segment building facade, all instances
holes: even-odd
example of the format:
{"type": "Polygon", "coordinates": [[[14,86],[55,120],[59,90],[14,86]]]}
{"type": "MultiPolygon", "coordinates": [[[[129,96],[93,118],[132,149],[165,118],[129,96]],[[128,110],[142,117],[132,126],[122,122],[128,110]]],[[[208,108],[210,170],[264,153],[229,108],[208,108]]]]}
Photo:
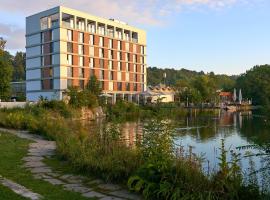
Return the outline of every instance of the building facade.
{"type": "Polygon", "coordinates": [[[72,86],[84,88],[91,76],[96,76],[100,82],[103,92],[112,95],[114,101],[118,98],[122,98],[131,101],[137,101],[140,93],[146,90],[146,32],[116,20],[99,18],[79,11],[60,6],[33,15],[26,18],[26,91],[27,99],[31,101],[36,101],[41,96],[51,99],[63,99],[66,93],[67,88],[72,86]]]}

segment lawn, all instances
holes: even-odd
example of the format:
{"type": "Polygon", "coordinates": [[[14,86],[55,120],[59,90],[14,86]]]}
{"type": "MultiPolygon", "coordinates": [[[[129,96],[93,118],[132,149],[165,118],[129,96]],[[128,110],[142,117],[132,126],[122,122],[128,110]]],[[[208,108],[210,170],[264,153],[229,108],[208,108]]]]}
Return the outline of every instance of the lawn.
{"type": "MultiPolygon", "coordinates": [[[[32,191],[41,195],[47,200],[63,200],[61,199],[70,200],[79,200],[90,199],[83,197],[77,193],[64,190],[61,186],[56,186],[41,180],[34,179],[31,173],[24,168],[23,167],[23,163],[22,159],[27,153],[28,146],[31,141],[19,138],[10,134],[6,133],[0,132],[0,175],[15,182],[24,186],[32,191]]],[[[11,200],[23,200],[25,199],[12,192],[12,191],[5,187],[0,184],[0,199],[11,200]]]]}

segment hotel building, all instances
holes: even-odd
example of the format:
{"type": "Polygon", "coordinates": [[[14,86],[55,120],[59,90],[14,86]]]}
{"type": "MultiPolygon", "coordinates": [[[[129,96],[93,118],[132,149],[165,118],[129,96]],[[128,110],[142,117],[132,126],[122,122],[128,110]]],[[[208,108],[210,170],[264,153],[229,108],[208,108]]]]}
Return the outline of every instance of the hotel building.
{"type": "Polygon", "coordinates": [[[146,32],[140,29],[130,26],[125,23],[112,19],[105,19],[90,15],[79,11],[64,7],[59,6],[54,8],[35,14],[26,18],[26,91],[27,99],[31,101],[36,101],[41,96],[51,99],[62,99],[65,95],[68,87],[73,86],[84,88],[91,76],[95,75],[100,82],[103,93],[111,94],[114,102],[118,98],[125,99],[131,101],[138,101],[140,93],[146,90],[146,32]]]}

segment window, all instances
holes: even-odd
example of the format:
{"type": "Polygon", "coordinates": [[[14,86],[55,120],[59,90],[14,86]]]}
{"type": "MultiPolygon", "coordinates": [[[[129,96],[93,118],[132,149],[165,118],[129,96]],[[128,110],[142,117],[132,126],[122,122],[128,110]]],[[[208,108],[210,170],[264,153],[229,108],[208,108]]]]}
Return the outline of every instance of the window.
{"type": "Polygon", "coordinates": [[[122,84],[123,83],[119,82],[117,84],[117,88],[120,92],[122,89],[122,84]]]}
{"type": "Polygon", "coordinates": [[[126,71],[129,71],[129,65],[130,64],[126,63],[126,71]]]}
{"type": "Polygon", "coordinates": [[[141,46],[141,54],[144,54],[144,46],[141,46]]]}
{"type": "Polygon", "coordinates": [[[103,69],[104,67],[104,60],[102,59],[100,59],[99,64],[100,64],[100,68],[103,69]]]}
{"type": "Polygon", "coordinates": [[[41,86],[43,90],[48,90],[53,89],[53,79],[45,79],[47,80],[42,80],[41,82],[41,86]]]}
{"type": "Polygon", "coordinates": [[[69,65],[73,65],[73,62],[72,55],[68,54],[67,57],[67,64],[69,65]]]}
{"type": "Polygon", "coordinates": [[[80,56],[79,59],[79,66],[84,66],[84,61],[83,56],[80,56]]]}
{"type": "Polygon", "coordinates": [[[92,33],[95,33],[95,22],[89,22],[88,25],[88,31],[92,33]]]}
{"type": "Polygon", "coordinates": [[[94,45],[94,35],[90,35],[89,42],[90,45],[94,45]]]}
{"type": "Polygon", "coordinates": [[[130,62],[131,61],[130,58],[130,53],[127,53],[127,61],[130,62]]]}
{"type": "Polygon", "coordinates": [[[125,32],[124,35],[124,39],[128,41],[129,41],[130,37],[129,39],[129,33],[125,32]]]}
{"type": "Polygon", "coordinates": [[[41,65],[42,66],[44,66],[44,57],[42,56],[40,57],[41,65]]]}
{"type": "Polygon", "coordinates": [[[129,91],[130,91],[130,84],[128,83],[126,83],[126,90],[129,91]]]}
{"type": "Polygon", "coordinates": [[[68,41],[72,41],[73,39],[73,31],[71,30],[67,30],[67,39],[68,41]]]}
{"type": "Polygon", "coordinates": [[[100,48],[99,51],[99,56],[100,58],[104,58],[104,49],[100,48]]]}
{"type": "Polygon", "coordinates": [[[51,27],[49,28],[54,27],[58,26],[59,22],[58,24],[59,20],[59,14],[57,13],[58,14],[54,14],[49,17],[50,26],[51,27]]]}
{"type": "Polygon", "coordinates": [[[104,38],[103,37],[99,37],[99,46],[102,47],[104,46],[104,38]]]}
{"type": "Polygon", "coordinates": [[[117,60],[120,60],[121,56],[121,52],[117,52],[117,60]]]}
{"type": "Polygon", "coordinates": [[[133,55],[133,62],[136,63],[137,62],[136,59],[136,55],[133,55]]]}
{"type": "Polygon", "coordinates": [[[133,86],[134,91],[137,91],[137,84],[135,82],[133,86]]]}
{"type": "Polygon", "coordinates": [[[53,53],[54,51],[54,43],[52,41],[50,44],[50,53],[53,53]]]}
{"type": "Polygon", "coordinates": [[[81,18],[77,18],[77,28],[80,30],[84,30],[85,28],[85,20],[81,18]]]}
{"type": "Polygon", "coordinates": [[[113,80],[113,71],[109,71],[109,80],[113,80]]]}
{"type": "Polygon", "coordinates": [[[121,62],[116,62],[118,63],[117,68],[118,71],[122,70],[121,69],[121,62]]]}
{"type": "Polygon", "coordinates": [[[44,36],[45,36],[43,31],[40,36],[41,38],[41,43],[44,43],[45,39],[44,36]]]}
{"type": "Polygon", "coordinates": [[[84,77],[84,69],[83,68],[79,68],[79,77],[82,78],[84,77]]]}
{"type": "Polygon", "coordinates": [[[73,51],[73,43],[69,42],[67,42],[67,51],[68,53],[72,53],[73,51]]]}
{"type": "Polygon", "coordinates": [[[126,73],[126,81],[129,81],[129,73],[126,73]]]}
{"type": "Polygon", "coordinates": [[[117,49],[119,50],[123,49],[121,47],[121,41],[117,41],[117,49]]]}
{"type": "Polygon", "coordinates": [[[78,48],[78,53],[79,55],[83,55],[84,53],[84,46],[83,45],[79,45],[78,48]]]}
{"type": "Polygon", "coordinates": [[[111,70],[113,68],[113,64],[111,63],[113,63],[110,59],[109,64],[109,69],[111,70]]]}
{"type": "Polygon", "coordinates": [[[105,27],[103,25],[99,25],[98,28],[98,33],[101,35],[105,35],[105,27]]]}
{"type": "Polygon", "coordinates": [[[44,45],[41,45],[41,49],[40,54],[43,54],[44,52],[44,45]]]}
{"type": "Polygon", "coordinates": [[[114,37],[114,31],[113,27],[108,27],[107,30],[107,35],[110,37],[114,37]]]}
{"type": "Polygon", "coordinates": [[[136,45],[133,45],[133,52],[136,53],[137,51],[136,45]]]}
{"type": "Polygon", "coordinates": [[[80,32],[79,34],[79,38],[78,39],[79,43],[84,43],[84,33],[80,32]]]}
{"type": "Polygon", "coordinates": [[[89,49],[90,56],[94,56],[94,47],[92,46],[90,46],[89,49]]]}
{"type": "Polygon", "coordinates": [[[40,19],[40,24],[41,30],[48,29],[48,17],[44,17],[40,19]]]}
{"type": "Polygon", "coordinates": [[[72,85],[72,79],[68,79],[67,82],[67,88],[72,87],[73,83],[72,85]]]}
{"type": "Polygon", "coordinates": [[[92,58],[90,58],[89,63],[90,68],[93,68],[94,66],[94,59],[92,58]]]}
{"type": "Polygon", "coordinates": [[[58,38],[57,37],[58,29],[53,29],[51,34],[52,38],[52,40],[57,40],[58,38]]]}
{"type": "Polygon", "coordinates": [[[127,41],[125,44],[125,50],[128,51],[129,51],[129,43],[127,41]]]}
{"type": "Polygon", "coordinates": [[[67,77],[73,77],[73,74],[72,67],[67,67],[67,77]]]}
{"type": "Polygon", "coordinates": [[[84,89],[84,80],[79,80],[79,87],[82,89],[84,89]]]}
{"type": "Polygon", "coordinates": [[[103,81],[104,77],[104,70],[100,70],[100,79],[102,79],[103,81]]]}
{"type": "Polygon", "coordinates": [[[111,39],[109,39],[109,48],[112,49],[113,47],[113,40],[111,39]]]}

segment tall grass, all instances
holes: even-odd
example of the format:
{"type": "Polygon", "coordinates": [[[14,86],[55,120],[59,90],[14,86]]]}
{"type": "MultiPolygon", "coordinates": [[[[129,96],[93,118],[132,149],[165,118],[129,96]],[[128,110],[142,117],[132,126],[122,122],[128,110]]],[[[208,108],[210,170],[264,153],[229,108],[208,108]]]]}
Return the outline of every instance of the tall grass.
{"type": "Polygon", "coordinates": [[[244,184],[238,163],[238,156],[234,154],[230,164],[227,158],[223,143],[221,147],[220,164],[219,171],[208,176],[202,171],[200,159],[190,150],[186,152],[176,148],[173,143],[173,129],[168,121],[156,120],[150,120],[148,124],[144,127],[142,140],[136,142],[138,147],[134,148],[127,146],[121,135],[119,126],[114,123],[107,124],[101,132],[91,132],[64,112],[61,111],[67,109],[54,104],[44,105],[29,106],[23,109],[0,110],[0,126],[21,129],[26,129],[34,133],[41,134],[56,141],[58,153],[71,164],[75,168],[83,172],[95,175],[109,181],[127,183],[131,190],[142,193],[146,199],[219,199],[223,200],[236,199],[262,199],[262,195],[256,185],[252,184],[244,184]]]}

